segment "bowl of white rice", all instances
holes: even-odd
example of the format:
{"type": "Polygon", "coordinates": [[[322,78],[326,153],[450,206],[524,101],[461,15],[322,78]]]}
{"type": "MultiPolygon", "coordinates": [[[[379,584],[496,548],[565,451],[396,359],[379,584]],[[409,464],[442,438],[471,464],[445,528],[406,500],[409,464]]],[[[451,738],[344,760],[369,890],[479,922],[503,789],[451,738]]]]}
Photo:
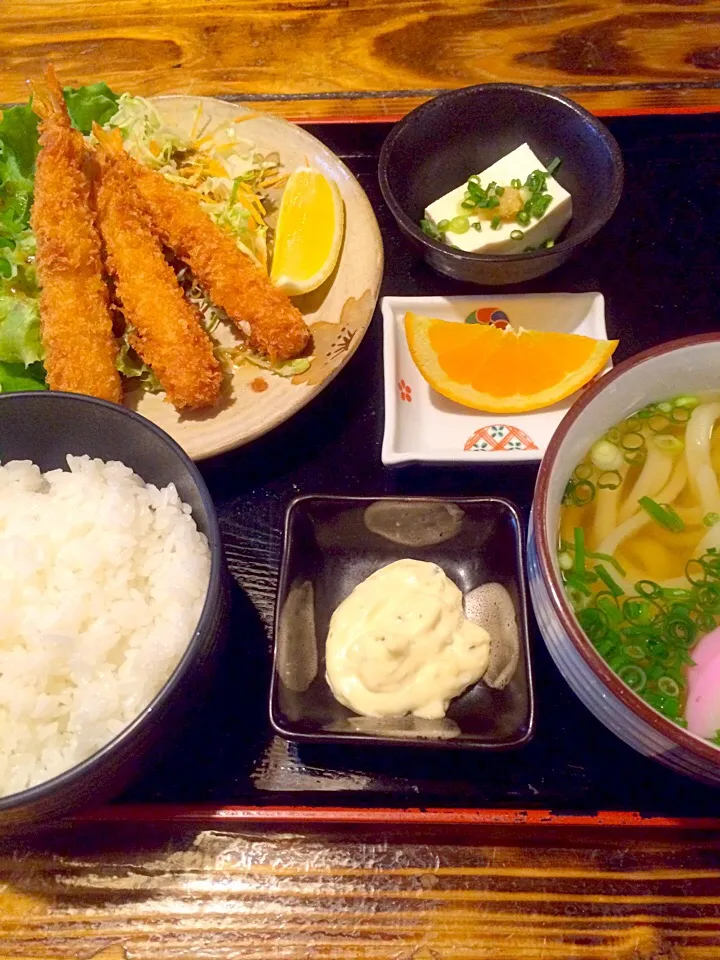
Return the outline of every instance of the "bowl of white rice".
{"type": "Polygon", "coordinates": [[[116,794],[154,757],[162,739],[173,738],[187,706],[195,705],[207,681],[226,617],[227,591],[218,523],[210,495],[196,466],[169,436],[149,421],[122,407],[79,395],[45,392],[0,395],[0,827],[48,821],[116,794]]]}

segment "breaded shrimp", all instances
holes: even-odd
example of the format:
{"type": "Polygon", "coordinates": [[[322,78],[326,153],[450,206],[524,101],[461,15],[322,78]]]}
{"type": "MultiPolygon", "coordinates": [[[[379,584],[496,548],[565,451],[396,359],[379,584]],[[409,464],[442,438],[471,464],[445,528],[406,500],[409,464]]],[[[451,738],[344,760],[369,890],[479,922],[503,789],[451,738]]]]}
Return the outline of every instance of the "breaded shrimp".
{"type": "Polygon", "coordinates": [[[239,249],[231,236],[218,227],[202,209],[197,196],[186,189],[168,181],[160,174],[146,168],[125,153],[126,178],[136,187],[147,207],[156,230],[165,244],[185,263],[213,302],[224,310],[239,328],[248,334],[250,345],[274,360],[287,360],[299,355],[309,343],[310,333],[300,312],[285,294],[274,287],[267,276],[239,249]]]}
{"type": "Polygon", "coordinates": [[[86,150],[83,135],[72,127],[58,80],[51,66],[46,73],[47,95],[34,92],[33,106],[40,119],[40,146],[35,175],[35,195],[31,219],[37,242],[37,269],[41,288],[40,301],[41,330],[48,384],[54,390],[82,393],[117,403],[121,402],[121,380],[115,364],[118,348],[114,338],[107,286],[103,278],[101,247],[92,209],[90,184],[85,172],[86,150]]]}
{"type": "Polygon", "coordinates": [[[119,131],[108,134],[96,126],[94,133],[100,144],[96,152],[100,165],[97,193],[99,225],[106,248],[108,265],[116,283],[116,292],[126,319],[133,329],[130,338],[131,344],[143,360],[154,371],[173,406],[179,410],[210,407],[218,400],[222,384],[222,371],[209,336],[202,327],[199,314],[186,299],[172,268],[165,259],[160,241],[154,232],[144,207],[126,178],[126,166],[117,160],[118,153],[125,156],[119,131]]]}

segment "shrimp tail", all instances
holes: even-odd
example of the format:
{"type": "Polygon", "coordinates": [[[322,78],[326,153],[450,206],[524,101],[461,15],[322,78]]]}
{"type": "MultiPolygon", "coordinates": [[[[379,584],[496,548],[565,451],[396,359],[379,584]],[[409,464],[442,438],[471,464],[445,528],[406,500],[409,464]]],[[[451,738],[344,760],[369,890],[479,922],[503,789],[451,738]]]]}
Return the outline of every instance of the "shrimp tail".
{"type": "Polygon", "coordinates": [[[46,88],[42,90],[31,81],[30,86],[32,94],[32,109],[41,119],[46,120],[52,117],[55,120],[60,120],[69,128],[71,123],[61,86],[53,64],[51,64],[46,68],[45,77],[46,88]]]}
{"type": "Polygon", "coordinates": [[[97,142],[102,153],[106,152],[114,155],[118,155],[124,153],[124,149],[122,135],[120,130],[116,128],[110,131],[105,130],[93,120],[92,131],[93,135],[97,142]]]}

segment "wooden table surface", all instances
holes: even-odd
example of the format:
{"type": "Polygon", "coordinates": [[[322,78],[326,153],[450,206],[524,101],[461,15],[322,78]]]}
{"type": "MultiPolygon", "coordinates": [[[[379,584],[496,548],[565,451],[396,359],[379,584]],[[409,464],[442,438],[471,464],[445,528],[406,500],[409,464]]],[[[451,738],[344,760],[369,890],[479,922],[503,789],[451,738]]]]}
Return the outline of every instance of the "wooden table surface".
{"type": "Polygon", "coordinates": [[[85,83],[104,78],[114,89],[147,94],[174,93],[230,96],[294,118],[394,117],[443,89],[488,81],[510,81],[558,87],[596,112],[720,106],[720,2],[716,0],[396,0],[83,0],[2,0],[0,7],[0,104],[27,99],[26,79],[52,58],[65,81],[85,83]]]}
{"type": "Polygon", "coordinates": [[[521,829],[508,832],[447,831],[390,833],[381,828],[368,835],[188,828],[178,832],[159,822],[143,830],[132,824],[86,823],[29,844],[0,844],[0,959],[100,958],[104,959],[240,958],[244,960],[601,960],[711,960],[720,956],[720,840],[716,833],[687,833],[683,839],[659,830],[641,839],[619,830],[598,845],[597,830],[555,832],[545,837],[521,829]]]}
{"type": "MultiPolygon", "coordinates": [[[[278,827],[266,834],[196,825],[83,822],[44,837],[0,841],[0,958],[179,958],[202,957],[385,960],[710,960],[720,956],[720,840],[715,830],[586,829],[462,828],[336,836],[327,828],[278,827]]],[[[65,82],[86,83],[102,78],[118,91],[223,95],[297,119],[395,118],[442,89],[492,80],[554,85],[598,113],[720,109],[720,1],[700,0],[232,0],[4,0],[0,4],[0,104],[27,99],[26,81],[52,59],[65,82]]]]}

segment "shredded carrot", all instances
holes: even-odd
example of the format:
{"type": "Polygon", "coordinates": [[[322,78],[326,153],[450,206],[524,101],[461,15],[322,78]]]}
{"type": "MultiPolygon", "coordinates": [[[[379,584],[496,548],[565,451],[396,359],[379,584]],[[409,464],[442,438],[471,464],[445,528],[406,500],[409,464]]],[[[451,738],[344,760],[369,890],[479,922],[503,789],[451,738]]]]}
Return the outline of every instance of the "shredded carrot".
{"type": "Polygon", "coordinates": [[[205,135],[199,139],[194,141],[192,145],[194,149],[198,149],[198,148],[206,143],[210,142],[212,139],[212,135],[205,135]]]}
{"type": "Polygon", "coordinates": [[[227,172],[223,166],[218,162],[212,159],[207,166],[208,174],[219,177],[227,177],[227,172]]]}
{"type": "Polygon", "coordinates": [[[282,175],[277,175],[268,179],[263,180],[260,184],[260,189],[266,189],[278,186],[289,179],[289,174],[282,175]]]}
{"type": "Polygon", "coordinates": [[[258,112],[250,111],[248,113],[242,114],[234,118],[233,122],[238,123],[254,118],[259,115],[256,113],[258,112]]]}
{"type": "Polygon", "coordinates": [[[156,157],[160,155],[161,149],[158,143],[154,140],[152,140],[149,145],[149,149],[152,154],[156,157]]]}

